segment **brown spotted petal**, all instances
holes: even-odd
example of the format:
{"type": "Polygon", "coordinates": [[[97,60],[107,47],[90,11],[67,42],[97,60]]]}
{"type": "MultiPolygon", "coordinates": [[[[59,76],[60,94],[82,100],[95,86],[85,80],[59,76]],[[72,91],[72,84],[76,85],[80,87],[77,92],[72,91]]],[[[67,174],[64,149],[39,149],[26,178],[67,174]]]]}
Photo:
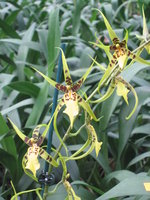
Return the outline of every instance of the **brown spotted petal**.
{"type": "Polygon", "coordinates": [[[68,116],[70,120],[70,126],[73,127],[73,124],[76,117],[78,116],[79,112],[79,107],[77,99],[76,100],[72,99],[68,99],[66,100],[65,98],[65,102],[66,108],[63,112],[68,115],[68,116]]]}

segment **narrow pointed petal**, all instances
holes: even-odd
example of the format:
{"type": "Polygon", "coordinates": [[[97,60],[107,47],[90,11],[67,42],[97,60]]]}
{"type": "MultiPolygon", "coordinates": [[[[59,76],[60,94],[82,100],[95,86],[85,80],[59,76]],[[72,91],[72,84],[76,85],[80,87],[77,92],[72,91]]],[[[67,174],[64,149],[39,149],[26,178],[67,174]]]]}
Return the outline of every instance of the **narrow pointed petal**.
{"type": "Polygon", "coordinates": [[[118,82],[117,85],[117,94],[118,96],[122,96],[127,104],[128,104],[128,98],[127,96],[129,92],[130,91],[126,88],[125,84],[121,83],[123,82],[118,82]]]}
{"type": "Polygon", "coordinates": [[[86,103],[82,97],[78,95],[78,101],[79,105],[83,107],[83,109],[85,109],[92,118],[93,120],[98,121],[100,120],[98,119],[97,119],[90,106],[88,103],[86,103]]]}
{"type": "Polygon", "coordinates": [[[93,61],[102,71],[106,71],[106,68],[101,65],[101,64],[96,61],[96,59],[95,59],[90,56],[89,56],[93,61]]]}
{"type": "Polygon", "coordinates": [[[143,35],[145,39],[147,38],[149,34],[147,26],[146,21],[144,10],[144,5],[142,6],[143,20],[143,35]]]}
{"type": "Polygon", "coordinates": [[[29,145],[30,138],[23,134],[13,122],[8,118],[8,119],[13,127],[18,136],[27,144],[29,145]]]}
{"type": "Polygon", "coordinates": [[[135,61],[136,61],[143,64],[150,66],[150,62],[146,60],[145,60],[142,58],[138,56],[137,55],[130,52],[130,53],[129,57],[135,61]]]}
{"type": "Polygon", "coordinates": [[[76,91],[79,90],[82,85],[91,71],[92,68],[94,64],[94,63],[93,61],[90,67],[89,67],[85,74],[81,77],[79,81],[73,85],[72,89],[74,90],[72,91],[76,91]]]}
{"type": "Polygon", "coordinates": [[[99,40],[99,44],[93,42],[89,42],[95,46],[99,47],[99,48],[104,50],[109,60],[109,62],[112,58],[112,54],[110,52],[110,46],[106,45],[104,45],[99,39],[98,42],[99,40]]]}
{"type": "Polygon", "coordinates": [[[128,82],[128,86],[133,93],[133,94],[135,98],[135,104],[132,111],[131,112],[128,116],[129,117],[126,117],[127,120],[131,118],[134,113],[135,112],[138,105],[138,98],[137,94],[135,90],[132,86],[132,84],[131,86],[128,82]]]}
{"type": "Polygon", "coordinates": [[[99,13],[100,11],[100,13],[102,16],[104,20],[104,22],[107,28],[109,35],[109,36],[113,42],[114,38],[117,38],[118,40],[118,37],[112,28],[108,21],[104,15],[100,10],[96,9],[99,13]]]}
{"type": "Polygon", "coordinates": [[[115,85],[113,81],[110,83],[110,85],[106,92],[101,98],[94,101],[90,101],[90,103],[100,103],[104,101],[110,97],[113,93],[115,89],[115,85]]]}
{"type": "Polygon", "coordinates": [[[68,66],[66,60],[65,56],[62,49],[60,48],[58,49],[60,49],[62,54],[62,58],[63,68],[65,81],[67,85],[73,85],[73,84],[70,74],[68,66]]]}
{"type": "Polygon", "coordinates": [[[58,167],[58,164],[51,155],[48,154],[44,149],[40,148],[39,152],[39,156],[43,158],[43,159],[55,167],[58,167]]]}
{"type": "Polygon", "coordinates": [[[94,146],[95,146],[96,157],[97,157],[101,148],[102,144],[102,142],[98,142],[97,136],[96,132],[94,128],[90,123],[87,127],[87,128],[89,132],[89,134],[92,134],[94,146]]]}
{"type": "Polygon", "coordinates": [[[43,73],[36,69],[37,68],[32,67],[35,71],[39,73],[45,80],[49,82],[49,84],[53,86],[54,87],[56,87],[57,83],[57,82],[54,81],[47,76],[43,74],[43,73]]]}

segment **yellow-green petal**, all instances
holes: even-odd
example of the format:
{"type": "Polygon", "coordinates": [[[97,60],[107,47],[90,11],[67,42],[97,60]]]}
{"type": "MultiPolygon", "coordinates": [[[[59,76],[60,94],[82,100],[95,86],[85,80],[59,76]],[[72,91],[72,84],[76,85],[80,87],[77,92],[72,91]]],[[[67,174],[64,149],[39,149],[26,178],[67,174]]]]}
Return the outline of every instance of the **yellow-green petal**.
{"type": "Polygon", "coordinates": [[[65,105],[66,107],[64,111],[63,112],[68,115],[70,120],[70,125],[72,129],[74,122],[74,121],[76,117],[77,117],[79,113],[79,109],[78,102],[70,99],[71,100],[65,100],[65,105]]]}
{"type": "Polygon", "coordinates": [[[121,83],[123,82],[118,82],[117,85],[117,94],[118,96],[122,96],[127,104],[128,104],[128,97],[127,97],[129,90],[126,88],[125,84],[121,83]]]}

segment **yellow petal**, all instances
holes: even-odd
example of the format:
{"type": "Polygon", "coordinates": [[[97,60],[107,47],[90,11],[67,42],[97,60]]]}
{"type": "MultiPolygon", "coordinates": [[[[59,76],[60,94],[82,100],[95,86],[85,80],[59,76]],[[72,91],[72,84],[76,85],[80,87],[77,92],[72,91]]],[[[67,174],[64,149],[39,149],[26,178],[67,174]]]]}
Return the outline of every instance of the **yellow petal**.
{"type": "Polygon", "coordinates": [[[127,59],[127,55],[125,53],[124,55],[119,57],[117,60],[120,68],[123,69],[126,64],[127,59]]]}
{"type": "Polygon", "coordinates": [[[38,150],[37,152],[33,151],[35,150],[34,147],[30,147],[29,149],[28,147],[27,158],[27,162],[25,168],[30,170],[33,174],[36,178],[36,171],[40,168],[40,164],[38,160],[38,150]]]}
{"type": "Polygon", "coordinates": [[[69,116],[71,128],[73,127],[73,124],[75,119],[79,113],[79,109],[78,102],[73,100],[67,100],[65,101],[66,109],[64,110],[64,114],[65,113],[69,116]]]}
{"type": "Polygon", "coordinates": [[[144,186],[146,191],[150,191],[150,182],[146,182],[148,183],[144,183],[144,186]]]}
{"type": "Polygon", "coordinates": [[[90,123],[88,126],[88,128],[92,135],[93,141],[95,143],[95,147],[96,157],[97,157],[101,148],[102,144],[102,142],[98,142],[97,136],[96,132],[94,128],[90,123]]]}
{"type": "Polygon", "coordinates": [[[127,96],[129,91],[126,87],[122,82],[118,82],[117,85],[117,95],[119,96],[123,96],[124,99],[127,104],[128,104],[128,97],[127,96]]]}

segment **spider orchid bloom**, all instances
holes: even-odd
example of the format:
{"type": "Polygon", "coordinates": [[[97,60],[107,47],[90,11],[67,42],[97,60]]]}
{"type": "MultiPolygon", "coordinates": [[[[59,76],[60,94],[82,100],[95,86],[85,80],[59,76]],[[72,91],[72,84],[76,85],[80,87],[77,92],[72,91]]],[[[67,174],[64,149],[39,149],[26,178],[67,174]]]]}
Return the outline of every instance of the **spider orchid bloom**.
{"type": "Polygon", "coordinates": [[[147,61],[143,59],[137,55],[133,53],[129,50],[127,46],[128,37],[128,33],[126,30],[126,34],[123,40],[121,42],[115,32],[113,30],[111,26],[106,18],[100,10],[97,9],[95,9],[99,11],[103,18],[111,40],[113,44],[109,46],[105,45],[98,39],[99,43],[100,44],[95,43],[91,43],[98,47],[104,49],[105,52],[109,59],[109,63],[108,67],[105,71],[105,72],[98,85],[99,90],[101,86],[105,84],[113,73],[116,72],[117,75],[122,72],[126,65],[129,58],[133,61],[136,61],[141,63],[144,64],[150,65],[150,62],[147,61]],[[114,51],[113,55],[109,52],[111,51],[114,51]],[[118,66],[120,67],[117,67],[118,66]]]}
{"type": "Polygon", "coordinates": [[[102,142],[98,142],[97,136],[96,132],[94,128],[91,124],[87,124],[86,129],[88,134],[88,138],[84,145],[77,151],[72,155],[69,157],[64,157],[65,159],[65,161],[72,160],[76,160],[81,159],[87,156],[88,155],[95,149],[96,154],[96,158],[97,157],[101,148],[102,144],[102,142]],[[80,155],[78,155],[82,153],[80,152],[83,152],[90,144],[91,146],[89,148],[84,154],[80,155]]]}
{"type": "MultiPolygon", "coordinates": [[[[144,6],[142,7],[143,19],[143,35],[141,36],[136,35],[138,39],[142,40],[141,41],[141,43],[146,42],[150,39],[150,36],[146,22],[146,20],[144,10],[144,6]]],[[[144,47],[148,53],[149,55],[150,53],[150,41],[148,44],[144,46],[144,47]]],[[[141,53],[141,50],[140,51],[141,53]]]]}
{"type": "Polygon", "coordinates": [[[39,125],[33,130],[32,137],[30,138],[23,134],[13,122],[9,119],[10,122],[14,129],[18,135],[29,147],[26,154],[25,154],[22,162],[24,170],[28,175],[32,177],[36,180],[37,180],[36,175],[36,171],[40,168],[40,164],[38,160],[38,156],[42,157],[45,160],[52,165],[56,167],[58,167],[58,163],[53,159],[53,157],[48,154],[44,149],[40,147],[43,142],[49,128],[49,126],[50,122],[47,126],[46,124],[39,125]],[[40,137],[39,134],[40,128],[42,127],[44,126],[46,127],[42,135],[40,137]],[[32,176],[30,172],[29,174],[27,170],[29,170],[32,172],[33,176],[32,176]]]}
{"type": "Polygon", "coordinates": [[[65,180],[64,178],[63,184],[67,192],[67,198],[66,196],[65,200],[81,200],[81,198],[76,195],[71,185],[67,179],[68,179],[70,175],[68,174],[67,173],[65,180]]]}
{"type": "Polygon", "coordinates": [[[90,72],[93,65],[93,62],[92,64],[87,71],[83,76],[77,83],[73,84],[68,67],[65,56],[62,50],[60,48],[62,55],[62,59],[64,76],[65,80],[66,86],[61,84],[54,81],[37,70],[38,69],[32,68],[36,71],[46,80],[53,86],[59,90],[65,93],[63,97],[57,106],[56,110],[54,114],[54,127],[57,132],[56,121],[57,116],[60,109],[65,105],[66,107],[64,111],[65,114],[67,114],[70,120],[70,125],[72,129],[74,122],[74,121],[77,116],[78,116],[79,112],[79,106],[83,107],[92,118],[96,121],[100,120],[98,119],[97,119],[95,115],[91,109],[88,103],[87,104],[84,100],[77,92],[80,88],[84,82],[90,72]]]}

